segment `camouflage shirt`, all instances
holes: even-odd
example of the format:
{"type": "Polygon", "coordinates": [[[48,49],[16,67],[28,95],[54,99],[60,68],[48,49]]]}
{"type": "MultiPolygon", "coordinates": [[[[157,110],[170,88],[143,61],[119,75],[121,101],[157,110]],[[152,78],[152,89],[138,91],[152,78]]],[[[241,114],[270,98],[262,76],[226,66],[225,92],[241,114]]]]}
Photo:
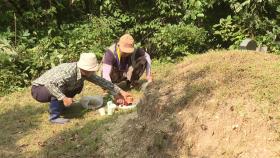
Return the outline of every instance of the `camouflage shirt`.
{"type": "Polygon", "coordinates": [[[41,76],[32,82],[32,85],[44,85],[49,91],[49,92],[59,100],[62,100],[65,96],[65,92],[69,92],[74,91],[82,87],[84,83],[84,80],[87,80],[99,86],[108,90],[113,94],[117,94],[120,93],[121,89],[116,85],[94,74],[87,78],[81,76],[80,68],[77,67],[77,63],[75,62],[73,63],[65,63],[57,66],[47,71],[41,76]]]}

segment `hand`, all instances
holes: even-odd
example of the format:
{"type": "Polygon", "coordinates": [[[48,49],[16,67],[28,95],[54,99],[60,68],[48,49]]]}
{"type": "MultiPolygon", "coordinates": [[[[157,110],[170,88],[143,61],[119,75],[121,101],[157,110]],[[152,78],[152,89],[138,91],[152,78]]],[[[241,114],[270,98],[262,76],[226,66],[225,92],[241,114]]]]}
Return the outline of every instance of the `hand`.
{"type": "Polygon", "coordinates": [[[69,107],[73,102],[73,98],[64,97],[63,100],[64,105],[67,107],[69,107]]]}
{"type": "Polygon", "coordinates": [[[121,96],[123,96],[124,99],[127,99],[127,97],[131,97],[133,96],[129,93],[125,91],[121,90],[120,92],[121,96]]]}
{"type": "Polygon", "coordinates": [[[114,99],[114,102],[118,105],[128,105],[133,103],[133,97],[129,96],[128,95],[125,99],[122,95],[116,95],[114,99]]]}
{"type": "Polygon", "coordinates": [[[147,78],[146,76],[147,82],[152,82],[152,77],[151,76],[147,76],[147,78]]]}
{"type": "Polygon", "coordinates": [[[122,98],[120,98],[116,100],[116,104],[119,105],[124,105],[125,104],[125,100],[122,98]]]}
{"type": "Polygon", "coordinates": [[[114,102],[118,105],[123,105],[125,101],[123,96],[119,94],[119,95],[114,96],[114,102]]]}

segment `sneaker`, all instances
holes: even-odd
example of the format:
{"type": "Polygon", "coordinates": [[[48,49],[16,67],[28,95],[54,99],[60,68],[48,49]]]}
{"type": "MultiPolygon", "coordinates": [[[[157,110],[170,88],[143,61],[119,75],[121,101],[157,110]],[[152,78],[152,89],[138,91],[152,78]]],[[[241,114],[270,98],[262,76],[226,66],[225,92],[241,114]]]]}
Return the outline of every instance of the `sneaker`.
{"type": "Polygon", "coordinates": [[[61,118],[57,118],[55,119],[51,119],[50,121],[51,123],[60,124],[64,124],[70,121],[68,120],[70,119],[61,118]]]}

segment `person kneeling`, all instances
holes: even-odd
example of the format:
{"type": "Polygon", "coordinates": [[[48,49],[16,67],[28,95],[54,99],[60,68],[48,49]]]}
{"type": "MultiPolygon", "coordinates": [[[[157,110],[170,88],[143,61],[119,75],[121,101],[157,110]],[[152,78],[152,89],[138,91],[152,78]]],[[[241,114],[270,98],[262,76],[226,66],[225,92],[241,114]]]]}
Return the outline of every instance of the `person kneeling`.
{"type": "Polygon", "coordinates": [[[134,86],[138,83],[137,82],[144,72],[146,69],[146,78],[148,82],[152,82],[151,71],[151,61],[150,56],[144,49],[140,48],[134,48],[134,41],[133,37],[129,34],[124,34],[118,41],[118,42],[110,46],[107,50],[103,57],[102,64],[102,77],[109,81],[113,83],[119,83],[123,81],[126,81],[128,86],[132,85],[133,86],[134,86]]]}
{"type": "Polygon", "coordinates": [[[69,121],[69,119],[61,118],[60,115],[64,108],[70,106],[73,102],[73,97],[81,92],[83,88],[85,79],[101,87],[110,91],[114,96],[120,95],[126,98],[131,96],[130,94],[124,91],[116,85],[96,75],[95,73],[98,69],[98,63],[96,57],[94,53],[82,53],[78,62],[68,63],[64,63],[57,66],[51,69],[46,72],[41,76],[32,82],[32,86],[31,91],[32,97],[36,100],[43,103],[50,102],[49,107],[50,114],[49,121],[55,123],[63,124],[69,121]]]}

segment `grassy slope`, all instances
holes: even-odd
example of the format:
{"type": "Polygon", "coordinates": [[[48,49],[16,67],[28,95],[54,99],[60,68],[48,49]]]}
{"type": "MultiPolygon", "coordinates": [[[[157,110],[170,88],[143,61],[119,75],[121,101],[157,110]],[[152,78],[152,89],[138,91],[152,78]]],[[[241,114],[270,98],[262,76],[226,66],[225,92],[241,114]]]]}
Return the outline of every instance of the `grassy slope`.
{"type": "MultiPolygon", "coordinates": [[[[275,55],[259,53],[234,51],[224,51],[220,52],[208,53],[187,59],[175,67],[176,73],[169,75],[170,73],[154,84],[146,94],[146,104],[140,107],[139,114],[143,119],[137,122],[145,122],[141,132],[143,136],[154,137],[146,142],[147,146],[142,147],[142,151],[146,150],[148,155],[171,157],[176,155],[179,157],[279,157],[280,149],[279,135],[280,101],[280,91],[279,87],[280,83],[280,57],[275,55]],[[168,150],[175,146],[176,149],[168,150]]],[[[135,142],[140,141],[144,138],[140,136],[135,142]]],[[[124,148],[129,148],[132,144],[129,145],[124,148]]]]}
{"type": "MultiPolygon", "coordinates": [[[[155,64],[154,78],[156,79],[154,85],[149,88],[146,96],[149,101],[138,110],[140,117],[139,119],[134,112],[128,114],[124,113],[119,113],[110,117],[101,117],[94,111],[86,112],[76,107],[68,110],[67,114],[73,117],[72,123],[62,126],[52,125],[48,123],[47,105],[38,103],[31,98],[29,89],[0,98],[0,157],[86,157],[144,157],[148,156],[161,157],[176,155],[180,157],[195,156],[201,157],[206,156],[214,157],[255,156],[259,153],[269,154],[275,157],[279,151],[279,146],[280,90],[278,86],[280,82],[280,57],[268,54],[237,52],[219,52],[194,56],[176,66],[172,65],[161,65],[155,64]]],[[[94,86],[87,85],[86,89],[81,95],[101,94],[102,90],[94,86]]],[[[138,91],[133,91],[134,95],[139,95],[138,91]]]]}

